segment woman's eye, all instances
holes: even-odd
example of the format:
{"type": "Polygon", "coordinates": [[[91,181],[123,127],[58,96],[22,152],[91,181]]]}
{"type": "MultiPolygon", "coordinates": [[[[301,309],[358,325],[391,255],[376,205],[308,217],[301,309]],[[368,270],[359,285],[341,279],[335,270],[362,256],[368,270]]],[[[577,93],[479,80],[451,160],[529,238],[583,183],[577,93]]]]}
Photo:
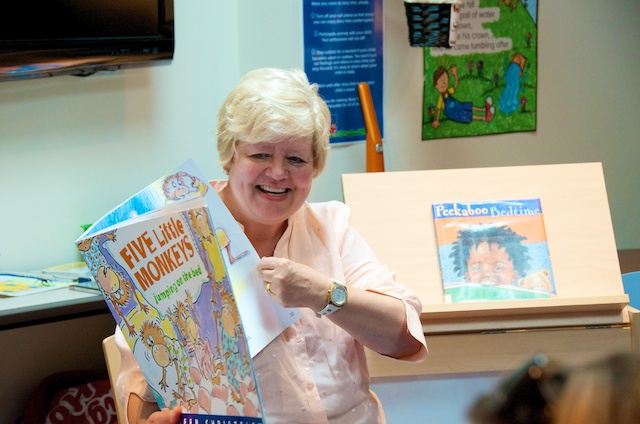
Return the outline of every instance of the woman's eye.
{"type": "Polygon", "coordinates": [[[290,162],[294,164],[304,164],[308,162],[299,157],[288,157],[289,162],[290,162]]]}
{"type": "Polygon", "coordinates": [[[249,156],[252,158],[258,160],[263,160],[268,158],[269,156],[268,154],[264,153],[256,153],[258,154],[253,154],[249,156]]]}

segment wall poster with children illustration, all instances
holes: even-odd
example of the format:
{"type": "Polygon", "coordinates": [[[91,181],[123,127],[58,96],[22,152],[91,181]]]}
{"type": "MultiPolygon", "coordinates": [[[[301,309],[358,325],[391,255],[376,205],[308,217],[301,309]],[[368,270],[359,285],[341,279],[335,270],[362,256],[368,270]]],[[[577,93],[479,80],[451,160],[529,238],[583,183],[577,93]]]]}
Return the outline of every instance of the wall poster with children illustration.
{"type": "Polygon", "coordinates": [[[455,31],[455,43],[449,48],[424,47],[424,80],[422,140],[481,135],[512,132],[531,131],[536,130],[537,96],[537,0],[461,0],[455,7],[458,16],[455,31]]]}

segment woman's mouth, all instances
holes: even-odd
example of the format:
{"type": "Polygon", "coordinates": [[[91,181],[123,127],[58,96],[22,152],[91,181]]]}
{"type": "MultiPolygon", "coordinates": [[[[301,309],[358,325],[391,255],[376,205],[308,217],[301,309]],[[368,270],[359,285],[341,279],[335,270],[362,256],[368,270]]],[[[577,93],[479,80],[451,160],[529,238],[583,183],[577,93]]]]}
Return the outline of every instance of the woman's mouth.
{"type": "Polygon", "coordinates": [[[260,185],[256,187],[262,192],[270,196],[280,197],[285,195],[290,189],[286,188],[276,188],[264,185],[260,185]]]}

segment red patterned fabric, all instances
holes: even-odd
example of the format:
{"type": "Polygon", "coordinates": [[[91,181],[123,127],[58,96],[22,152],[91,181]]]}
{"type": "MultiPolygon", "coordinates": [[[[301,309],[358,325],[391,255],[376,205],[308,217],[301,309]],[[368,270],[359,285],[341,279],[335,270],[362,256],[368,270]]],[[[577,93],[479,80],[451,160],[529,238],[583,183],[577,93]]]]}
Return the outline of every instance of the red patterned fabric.
{"type": "Polygon", "coordinates": [[[117,422],[116,410],[114,400],[108,380],[102,380],[87,383],[82,385],[70,387],[57,393],[51,402],[49,412],[47,416],[46,423],[57,424],[112,424],[117,422]]]}
{"type": "Polygon", "coordinates": [[[25,409],[22,424],[117,424],[117,419],[115,403],[110,386],[106,369],[96,370],[77,370],[60,372],[49,376],[42,380],[31,396],[25,409]]]}

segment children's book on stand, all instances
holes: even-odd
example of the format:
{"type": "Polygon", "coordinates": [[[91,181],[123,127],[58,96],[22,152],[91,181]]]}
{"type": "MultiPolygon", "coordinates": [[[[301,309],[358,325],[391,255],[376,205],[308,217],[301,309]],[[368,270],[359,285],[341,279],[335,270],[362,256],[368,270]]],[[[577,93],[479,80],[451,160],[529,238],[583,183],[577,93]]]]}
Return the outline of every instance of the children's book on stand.
{"type": "Polygon", "coordinates": [[[549,298],[556,295],[540,198],[529,199],[465,202],[434,203],[432,208],[445,303],[542,298],[549,298]]]}
{"type": "Polygon", "coordinates": [[[117,207],[88,229],[76,242],[161,408],[181,405],[184,423],[197,419],[223,423],[241,422],[249,424],[265,422],[252,357],[299,317],[299,310],[283,308],[268,297],[255,270],[259,257],[235,220],[217,194],[192,161],[188,161],[174,171],[160,178],[117,207]]]}

